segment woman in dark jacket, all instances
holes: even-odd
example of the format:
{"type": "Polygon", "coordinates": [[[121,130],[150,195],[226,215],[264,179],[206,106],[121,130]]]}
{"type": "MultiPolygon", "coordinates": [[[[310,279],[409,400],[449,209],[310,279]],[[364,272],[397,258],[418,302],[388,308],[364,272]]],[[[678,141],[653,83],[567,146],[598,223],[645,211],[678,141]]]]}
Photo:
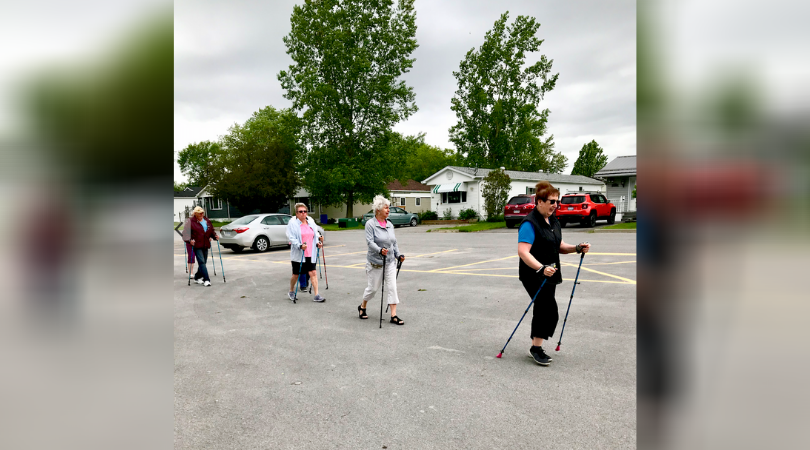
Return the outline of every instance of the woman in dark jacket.
{"type": "Polygon", "coordinates": [[[192,245],[197,261],[198,269],[194,277],[194,281],[207,287],[211,287],[210,278],[206,266],[208,250],[210,247],[210,239],[218,240],[219,236],[217,235],[211,222],[208,218],[204,216],[204,210],[198,206],[193,211],[193,215],[189,222],[190,226],[183,229],[183,238],[192,245]]]}
{"type": "Polygon", "coordinates": [[[519,277],[530,298],[535,298],[531,331],[532,346],[528,352],[537,364],[547,366],[552,360],[541,347],[544,341],[551,338],[558,323],[559,315],[555,295],[556,285],[562,283],[559,254],[588,253],[591,244],[585,243],[571,245],[563,241],[560,223],[556,218],[555,212],[559,201],[560,191],[545,180],[537,183],[535,187],[536,199],[536,206],[524,219],[519,228],[518,237],[519,277]],[[543,285],[545,277],[547,282],[543,285]]]}

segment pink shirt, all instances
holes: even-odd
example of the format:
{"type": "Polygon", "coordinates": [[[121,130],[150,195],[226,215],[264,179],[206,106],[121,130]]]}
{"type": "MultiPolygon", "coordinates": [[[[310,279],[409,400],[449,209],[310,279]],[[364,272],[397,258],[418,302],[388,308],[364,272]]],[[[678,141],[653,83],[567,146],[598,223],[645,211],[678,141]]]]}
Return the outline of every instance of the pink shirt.
{"type": "Polygon", "coordinates": [[[377,220],[378,222],[382,228],[386,228],[387,227],[387,223],[379,220],[378,218],[377,220]]]}
{"type": "Polygon", "coordinates": [[[304,257],[313,257],[312,248],[314,247],[313,242],[315,233],[313,229],[305,223],[301,223],[301,229],[302,243],[308,245],[304,253],[304,257]]]}

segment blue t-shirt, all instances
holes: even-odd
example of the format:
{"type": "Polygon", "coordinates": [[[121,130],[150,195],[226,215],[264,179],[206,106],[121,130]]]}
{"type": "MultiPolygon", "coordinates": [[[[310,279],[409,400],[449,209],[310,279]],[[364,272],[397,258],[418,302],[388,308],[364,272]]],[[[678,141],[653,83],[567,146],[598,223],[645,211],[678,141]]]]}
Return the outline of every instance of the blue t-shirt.
{"type": "Polygon", "coordinates": [[[533,226],[528,221],[522,223],[519,228],[518,237],[518,241],[528,243],[533,245],[535,238],[535,232],[533,226]]]}
{"type": "Polygon", "coordinates": [[[206,220],[202,220],[204,221],[200,222],[204,230],[204,232],[207,232],[207,222],[206,220]]]}

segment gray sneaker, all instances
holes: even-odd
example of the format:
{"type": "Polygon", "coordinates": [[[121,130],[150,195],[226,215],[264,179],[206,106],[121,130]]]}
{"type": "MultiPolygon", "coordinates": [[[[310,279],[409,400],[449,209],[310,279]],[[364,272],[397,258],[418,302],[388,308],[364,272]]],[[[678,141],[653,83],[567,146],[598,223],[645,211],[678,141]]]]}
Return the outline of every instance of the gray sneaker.
{"type": "Polygon", "coordinates": [[[529,356],[532,357],[537,364],[545,366],[548,366],[552,360],[544,351],[542,347],[532,346],[529,352],[529,356]]]}
{"type": "Polygon", "coordinates": [[[289,293],[288,291],[288,300],[294,301],[293,300],[295,299],[295,295],[294,292],[290,291],[289,293]]]}
{"type": "Polygon", "coordinates": [[[314,302],[324,302],[326,299],[319,294],[317,294],[313,299],[314,302]]]}

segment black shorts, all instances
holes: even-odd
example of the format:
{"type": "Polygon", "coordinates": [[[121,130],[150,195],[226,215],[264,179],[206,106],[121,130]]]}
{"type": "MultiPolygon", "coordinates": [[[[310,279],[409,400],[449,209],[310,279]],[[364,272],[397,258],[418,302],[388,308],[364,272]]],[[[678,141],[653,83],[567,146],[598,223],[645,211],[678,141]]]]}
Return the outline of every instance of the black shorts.
{"type": "Polygon", "coordinates": [[[306,257],[303,263],[303,267],[301,264],[301,261],[291,261],[292,267],[292,275],[300,275],[299,268],[301,268],[304,273],[307,273],[315,270],[315,263],[313,263],[311,257],[306,257]]]}

